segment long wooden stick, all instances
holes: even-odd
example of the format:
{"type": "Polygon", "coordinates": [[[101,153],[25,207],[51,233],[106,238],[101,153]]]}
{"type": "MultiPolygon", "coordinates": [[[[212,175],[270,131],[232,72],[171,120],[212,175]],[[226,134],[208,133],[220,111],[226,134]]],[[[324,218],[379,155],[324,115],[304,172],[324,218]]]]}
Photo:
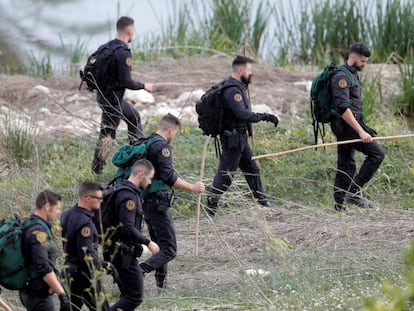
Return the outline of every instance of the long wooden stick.
{"type": "MultiPolygon", "coordinates": [[[[266,158],[274,157],[295,153],[301,151],[317,148],[335,146],[339,145],[355,143],[362,142],[362,140],[360,139],[355,139],[351,140],[341,141],[330,143],[326,143],[314,145],[307,146],[299,148],[281,152],[275,153],[266,154],[252,157],[253,160],[258,160],[266,158]]],[[[413,138],[414,134],[405,134],[403,135],[389,136],[377,137],[373,137],[373,139],[377,141],[382,140],[391,140],[407,138],[413,138]]]]}
{"type": "MultiPolygon", "coordinates": [[[[255,124],[251,123],[249,125],[251,132],[251,136],[252,150],[253,156],[255,153],[255,136],[254,125],[255,124]]],[[[248,104],[248,108],[251,113],[252,111],[252,107],[251,103],[250,90],[249,85],[247,85],[247,90],[248,104]]],[[[246,41],[243,48],[243,55],[246,56],[246,41]]]]}
{"type": "Polygon", "coordinates": [[[3,309],[5,311],[12,311],[12,310],[0,297],[0,305],[3,309]]]}
{"type": "MultiPolygon", "coordinates": [[[[197,207],[196,228],[196,232],[195,251],[195,255],[198,256],[198,249],[199,229],[200,216],[201,208],[201,193],[199,193],[197,199],[197,207]]],[[[204,143],[203,150],[202,158],[201,162],[200,175],[199,181],[201,182],[203,181],[205,164],[207,149],[210,138],[210,136],[207,136],[204,143]]]]}

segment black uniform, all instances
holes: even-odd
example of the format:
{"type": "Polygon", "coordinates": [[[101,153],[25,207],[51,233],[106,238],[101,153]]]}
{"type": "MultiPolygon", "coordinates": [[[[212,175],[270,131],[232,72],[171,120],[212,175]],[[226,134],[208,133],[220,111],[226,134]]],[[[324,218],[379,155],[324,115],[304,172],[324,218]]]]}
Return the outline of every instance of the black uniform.
{"type": "Polygon", "coordinates": [[[144,289],[143,282],[143,275],[136,258],[142,254],[142,248],[141,244],[148,245],[151,241],[141,233],[143,214],[141,200],[139,197],[139,189],[127,179],[120,184],[130,188],[119,190],[115,195],[114,202],[117,218],[115,221],[118,224],[117,229],[112,239],[113,243],[109,250],[105,250],[105,258],[111,261],[117,270],[119,275],[119,286],[121,294],[119,301],[112,306],[110,310],[121,310],[126,311],[133,310],[141,304],[143,300],[144,289]],[[120,242],[120,246],[116,247],[116,242],[120,242]]]}
{"type": "Polygon", "coordinates": [[[104,160],[100,155],[100,151],[102,144],[102,139],[109,136],[113,139],[115,139],[117,129],[121,119],[127,123],[129,139],[131,143],[138,138],[143,136],[141,125],[140,115],[136,109],[135,109],[123,99],[126,88],[134,90],[144,89],[144,84],[133,80],[131,76],[132,54],[126,43],[118,39],[114,39],[108,43],[114,50],[114,55],[111,62],[109,71],[110,79],[110,84],[116,86],[109,88],[104,88],[97,92],[97,101],[99,106],[102,110],[101,128],[97,146],[94,154],[93,167],[96,172],[104,166],[104,160]]]}
{"type": "Polygon", "coordinates": [[[41,218],[34,214],[30,216],[30,220],[36,219],[41,221],[44,225],[38,224],[34,224],[24,231],[23,251],[23,255],[29,259],[29,263],[33,265],[40,276],[34,279],[31,279],[24,289],[20,291],[20,299],[28,311],[42,311],[47,310],[54,311],[55,309],[52,296],[49,293],[49,287],[46,282],[43,281],[43,277],[50,272],[57,272],[55,265],[56,258],[54,241],[52,236],[50,236],[45,227],[49,228],[49,233],[51,229],[50,224],[41,218]]]}
{"type": "Polygon", "coordinates": [[[207,201],[208,211],[210,215],[214,215],[216,211],[219,197],[231,184],[233,174],[239,167],[244,174],[247,182],[253,193],[254,197],[258,199],[259,203],[268,204],[264,192],[260,176],[260,171],[256,161],[252,160],[252,150],[248,143],[248,128],[251,123],[255,123],[266,119],[267,114],[256,113],[249,111],[249,99],[247,95],[245,84],[231,77],[230,77],[227,82],[236,85],[229,87],[224,90],[225,106],[226,111],[225,115],[226,119],[224,123],[226,127],[224,133],[220,135],[220,139],[222,146],[222,151],[218,170],[215,176],[207,201]]]}
{"type": "MultiPolygon", "coordinates": [[[[334,190],[334,198],[338,208],[342,208],[346,193],[355,194],[370,180],[380,165],[385,155],[384,149],[375,140],[371,143],[356,143],[352,144],[338,145],[337,171],[335,179],[334,190]],[[354,154],[356,149],[366,155],[366,158],[362,165],[358,174],[354,177],[356,169],[354,154]]],[[[338,117],[331,122],[331,127],[339,142],[341,141],[360,138],[357,132],[343,120],[341,116],[345,112],[347,108],[350,108],[355,118],[366,132],[375,137],[375,131],[368,127],[364,122],[362,103],[361,97],[362,89],[362,85],[359,79],[357,69],[346,64],[343,64],[341,69],[331,79],[332,90],[335,102],[335,106],[338,117]],[[349,71],[348,75],[344,70],[349,71]]]]}
{"type": "MultiPolygon", "coordinates": [[[[84,303],[91,310],[96,310],[96,298],[94,294],[95,290],[99,293],[103,292],[98,279],[95,283],[91,283],[91,269],[96,271],[102,268],[104,262],[99,259],[97,250],[99,241],[97,230],[92,220],[94,213],[76,205],[63,213],[61,219],[63,243],[63,247],[65,254],[65,263],[68,267],[66,271],[66,275],[70,288],[70,298],[72,305],[80,310],[84,303]]],[[[109,310],[109,304],[105,301],[102,306],[102,310],[109,310]]]]}
{"type": "Polygon", "coordinates": [[[144,273],[147,273],[155,270],[155,275],[156,285],[160,288],[164,288],[168,270],[168,262],[175,258],[177,249],[177,243],[173,220],[169,210],[172,204],[173,196],[172,186],[177,181],[178,176],[173,167],[171,147],[159,134],[153,133],[150,138],[158,136],[163,140],[153,143],[149,148],[147,154],[147,158],[153,165],[155,169],[155,173],[150,187],[146,192],[143,207],[146,221],[151,238],[155,242],[159,245],[161,251],[157,254],[152,256],[140,265],[144,273]]]}

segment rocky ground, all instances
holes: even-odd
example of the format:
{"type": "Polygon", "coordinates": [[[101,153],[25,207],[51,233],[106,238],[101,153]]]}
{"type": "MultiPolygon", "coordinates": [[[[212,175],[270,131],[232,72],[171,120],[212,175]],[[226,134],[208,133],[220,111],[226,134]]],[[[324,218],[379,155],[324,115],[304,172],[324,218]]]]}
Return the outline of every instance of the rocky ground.
{"type": "MultiPolygon", "coordinates": [[[[99,130],[100,112],[95,100],[95,94],[88,91],[85,86],[81,91],[78,90],[79,78],[61,76],[45,79],[22,76],[9,76],[1,75],[0,80],[0,113],[14,117],[35,127],[40,134],[45,136],[66,134],[79,135],[99,130]]],[[[137,92],[127,92],[126,97],[140,112],[144,123],[155,115],[162,115],[170,111],[187,121],[196,122],[196,114],[194,108],[194,103],[208,88],[229,75],[231,60],[223,57],[214,57],[206,59],[190,58],[177,60],[165,59],[155,62],[143,64],[135,64],[133,74],[135,78],[143,82],[153,82],[155,86],[153,95],[142,90],[137,92]]],[[[273,112],[280,116],[282,121],[304,117],[308,111],[310,81],[318,72],[318,68],[306,67],[291,68],[288,70],[259,64],[255,65],[253,83],[250,88],[252,110],[258,112],[273,112]]],[[[385,93],[395,92],[397,67],[389,65],[369,65],[368,74],[374,74],[381,73],[381,82],[385,93]]]]}

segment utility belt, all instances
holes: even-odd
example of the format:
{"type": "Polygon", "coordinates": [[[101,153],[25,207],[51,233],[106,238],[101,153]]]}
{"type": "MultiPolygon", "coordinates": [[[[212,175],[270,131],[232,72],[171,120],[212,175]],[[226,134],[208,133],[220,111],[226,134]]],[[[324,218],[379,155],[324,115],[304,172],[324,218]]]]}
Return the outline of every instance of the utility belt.
{"type": "Polygon", "coordinates": [[[240,147],[240,140],[243,135],[246,135],[247,128],[235,128],[231,130],[225,130],[223,133],[222,140],[224,139],[226,141],[222,141],[222,142],[224,148],[226,147],[229,149],[239,149],[240,147]]]}
{"type": "Polygon", "coordinates": [[[132,255],[136,257],[140,257],[141,256],[143,252],[143,248],[141,244],[137,243],[127,243],[121,242],[120,250],[121,254],[128,254],[132,255]]]}
{"type": "Polygon", "coordinates": [[[129,269],[133,260],[135,260],[142,255],[143,251],[143,249],[142,245],[137,243],[138,244],[121,243],[121,245],[119,251],[121,257],[122,263],[122,268],[125,269],[129,269]]]}
{"type": "Polygon", "coordinates": [[[150,208],[155,208],[157,211],[162,212],[166,211],[168,208],[172,207],[174,200],[174,193],[173,189],[169,188],[168,190],[163,190],[151,193],[149,193],[144,202],[147,206],[148,204],[150,208]]]}
{"type": "MultiPolygon", "coordinates": [[[[357,121],[363,129],[363,130],[369,134],[373,137],[374,137],[378,134],[377,133],[374,129],[370,128],[363,120],[363,115],[358,115],[354,114],[354,116],[357,121]]],[[[346,126],[347,127],[351,128],[351,126],[346,123],[347,122],[342,119],[342,117],[338,117],[338,118],[334,120],[334,132],[339,133],[339,134],[344,132],[346,126]]]]}
{"type": "Polygon", "coordinates": [[[44,281],[43,282],[43,278],[34,278],[36,279],[31,279],[28,281],[23,289],[23,291],[29,294],[29,295],[33,295],[42,298],[46,297],[50,295],[49,288],[50,288],[48,284],[44,281]]]}

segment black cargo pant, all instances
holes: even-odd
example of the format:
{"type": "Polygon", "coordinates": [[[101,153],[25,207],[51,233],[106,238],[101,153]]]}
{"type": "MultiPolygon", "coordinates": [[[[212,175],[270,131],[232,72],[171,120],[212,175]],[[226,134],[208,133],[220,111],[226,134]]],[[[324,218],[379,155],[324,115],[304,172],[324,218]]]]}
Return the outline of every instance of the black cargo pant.
{"type": "Polygon", "coordinates": [[[102,96],[98,96],[98,104],[102,111],[101,123],[101,127],[99,136],[94,155],[93,164],[103,164],[104,160],[101,156],[102,140],[106,137],[110,137],[115,140],[116,135],[116,131],[122,119],[127,123],[128,135],[130,143],[134,142],[136,139],[144,136],[141,125],[141,120],[139,112],[123,99],[119,100],[116,94],[111,96],[107,95],[105,98],[102,96]]]}
{"type": "MultiPolygon", "coordinates": [[[[94,311],[98,309],[96,303],[97,299],[100,299],[99,295],[104,294],[104,291],[101,285],[99,280],[94,281],[96,286],[96,287],[91,284],[90,277],[86,275],[89,273],[80,270],[75,266],[70,265],[66,275],[67,281],[69,285],[70,291],[69,296],[72,306],[72,310],[75,311],[81,310],[84,304],[89,310],[94,311]]],[[[106,311],[110,311],[109,304],[106,300],[102,303],[102,307],[98,310],[106,311]]]]}
{"type": "Polygon", "coordinates": [[[19,292],[20,299],[24,307],[29,311],[54,311],[56,310],[54,304],[53,296],[50,295],[41,297],[33,293],[24,290],[19,292]]]}
{"type": "MultiPolygon", "coordinates": [[[[369,181],[377,170],[384,158],[385,152],[382,146],[375,141],[371,143],[357,143],[341,145],[337,145],[337,169],[334,186],[334,199],[336,203],[342,204],[344,201],[346,193],[356,193],[369,181]],[[357,175],[355,176],[356,171],[355,152],[356,151],[362,152],[366,157],[357,175]]],[[[342,141],[356,139],[360,138],[357,132],[344,121],[340,118],[331,122],[331,127],[338,141],[342,141]]],[[[375,132],[364,124],[360,122],[368,133],[374,136],[375,132]]]]}
{"type": "Polygon", "coordinates": [[[150,257],[150,258],[140,264],[141,268],[144,273],[147,273],[155,270],[155,275],[156,285],[160,288],[164,287],[168,272],[168,262],[172,260],[176,257],[177,245],[174,223],[168,207],[159,209],[159,204],[156,198],[150,197],[144,200],[143,206],[144,214],[151,240],[155,242],[159,245],[160,249],[159,253],[150,257]]]}
{"type": "Polygon", "coordinates": [[[47,310],[54,311],[55,309],[53,297],[52,295],[49,295],[49,287],[41,278],[37,278],[31,280],[19,293],[20,299],[22,303],[28,311],[42,311],[47,310]]]}
{"type": "Polygon", "coordinates": [[[119,280],[120,298],[115,304],[111,306],[111,310],[115,311],[119,310],[128,311],[132,311],[136,308],[143,302],[144,292],[144,285],[143,274],[135,257],[128,259],[126,257],[122,252],[118,252],[113,258],[112,263],[117,270],[119,275],[119,280]],[[125,266],[125,260],[128,260],[128,264],[125,266]]]}
{"type": "Polygon", "coordinates": [[[220,139],[222,146],[222,151],[218,170],[215,176],[212,186],[209,190],[209,195],[207,204],[211,214],[214,214],[218,203],[219,197],[231,184],[234,173],[239,167],[243,173],[246,180],[255,198],[262,200],[266,200],[260,176],[260,170],[256,162],[252,158],[253,154],[251,148],[248,143],[248,139],[247,130],[240,130],[225,131],[225,134],[220,135],[220,139]]]}

